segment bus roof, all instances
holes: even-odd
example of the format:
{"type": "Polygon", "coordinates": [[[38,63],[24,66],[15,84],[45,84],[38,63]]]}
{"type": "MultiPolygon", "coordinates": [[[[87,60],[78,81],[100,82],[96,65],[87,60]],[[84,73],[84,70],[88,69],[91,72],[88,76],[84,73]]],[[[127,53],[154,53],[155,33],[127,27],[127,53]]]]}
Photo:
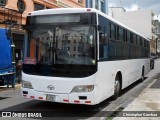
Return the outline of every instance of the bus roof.
{"type": "Polygon", "coordinates": [[[120,26],[125,28],[130,31],[148,40],[149,42],[149,39],[139,33],[125,25],[111,17],[105,14],[100,11],[96,10],[98,9],[90,8],[56,8],[54,9],[48,9],[36,11],[34,11],[28,14],[28,16],[32,16],[45,15],[59,14],[63,14],[76,13],[83,13],[92,12],[97,13],[105,17],[111,21],[112,21],[120,26]]]}

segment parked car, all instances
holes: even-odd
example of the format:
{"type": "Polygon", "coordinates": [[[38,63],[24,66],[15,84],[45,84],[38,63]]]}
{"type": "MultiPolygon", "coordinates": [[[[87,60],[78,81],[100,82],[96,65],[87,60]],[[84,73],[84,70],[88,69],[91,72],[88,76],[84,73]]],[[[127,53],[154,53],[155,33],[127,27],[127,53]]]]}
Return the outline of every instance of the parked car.
{"type": "Polygon", "coordinates": [[[153,56],[151,56],[150,59],[150,70],[154,69],[154,63],[156,62],[154,62],[156,58],[153,56]]]}

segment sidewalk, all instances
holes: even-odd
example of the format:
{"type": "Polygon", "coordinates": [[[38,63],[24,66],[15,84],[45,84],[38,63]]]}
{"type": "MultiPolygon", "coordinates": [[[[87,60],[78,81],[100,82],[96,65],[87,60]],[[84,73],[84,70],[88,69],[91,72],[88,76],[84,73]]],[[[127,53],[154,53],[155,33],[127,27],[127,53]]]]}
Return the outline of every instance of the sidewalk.
{"type": "Polygon", "coordinates": [[[160,120],[160,117],[144,117],[144,114],[143,117],[133,117],[135,116],[130,117],[128,116],[126,117],[124,113],[130,111],[129,113],[138,113],[142,114],[146,112],[147,111],[149,111],[149,113],[153,113],[150,111],[154,111],[159,114],[157,115],[160,116],[160,83],[160,78],[156,79],[154,79],[153,82],[152,82],[149,84],[148,85],[136,99],[132,102],[124,109],[123,109],[122,113],[120,117],[116,117],[112,120],[160,120]],[[137,112],[134,112],[132,111],[136,111],[137,112]],[[157,112],[155,111],[159,111],[159,112],[157,112]],[[139,111],[141,112],[138,112],[139,111]]]}
{"type": "MultiPolygon", "coordinates": [[[[13,90],[14,90],[14,88],[11,87],[13,86],[9,86],[9,87],[8,89],[6,85],[4,86],[0,86],[0,92],[4,91],[13,90]]],[[[20,89],[21,84],[16,83],[18,84],[15,85],[15,89],[16,89],[20,89]]]]}

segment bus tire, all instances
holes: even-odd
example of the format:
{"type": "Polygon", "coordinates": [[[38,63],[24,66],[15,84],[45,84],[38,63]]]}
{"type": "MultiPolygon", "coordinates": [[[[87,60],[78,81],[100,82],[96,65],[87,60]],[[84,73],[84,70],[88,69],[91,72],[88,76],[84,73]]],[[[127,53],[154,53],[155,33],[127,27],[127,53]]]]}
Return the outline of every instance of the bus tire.
{"type": "Polygon", "coordinates": [[[115,79],[114,88],[114,96],[113,94],[112,99],[115,99],[113,100],[117,99],[120,93],[121,88],[120,79],[119,75],[117,75],[115,79]]]}

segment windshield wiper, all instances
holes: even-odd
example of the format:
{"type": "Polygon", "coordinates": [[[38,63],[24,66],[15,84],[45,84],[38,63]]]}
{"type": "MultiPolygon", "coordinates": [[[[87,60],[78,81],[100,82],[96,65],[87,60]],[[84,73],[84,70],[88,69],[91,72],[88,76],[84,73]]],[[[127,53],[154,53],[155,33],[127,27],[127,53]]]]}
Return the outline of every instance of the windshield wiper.
{"type": "Polygon", "coordinates": [[[55,50],[54,51],[57,55],[58,57],[62,62],[69,72],[73,75],[74,75],[74,72],[73,71],[65,61],[65,58],[60,54],[58,49],[51,48],[47,49],[45,53],[41,56],[41,59],[36,63],[39,64],[42,62],[43,62],[43,61],[45,57],[49,57],[49,54],[51,50],[55,50]]]}
{"type": "Polygon", "coordinates": [[[49,55],[51,48],[50,48],[48,49],[47,49],[43,55],[42,55],[40,59],[37,63],[38,64],[42,62],[42,61],[45,57],[49,57],[49,55]]]}
{"type": "Polygon", "coordinates": [[[61,59],[62,62],[67,69],[72,75],[73,76],[74,76],[74,72],[73,71],[65,61],[65,60],[64,56],[59,53],[59,49],[55,49],[55,53],[56,53],[59,59],[61,59]]]}

